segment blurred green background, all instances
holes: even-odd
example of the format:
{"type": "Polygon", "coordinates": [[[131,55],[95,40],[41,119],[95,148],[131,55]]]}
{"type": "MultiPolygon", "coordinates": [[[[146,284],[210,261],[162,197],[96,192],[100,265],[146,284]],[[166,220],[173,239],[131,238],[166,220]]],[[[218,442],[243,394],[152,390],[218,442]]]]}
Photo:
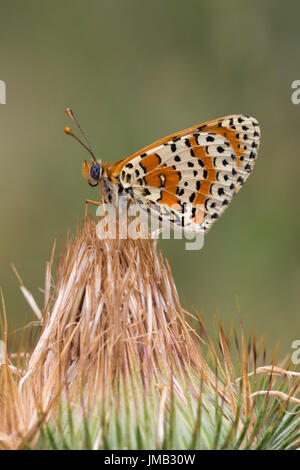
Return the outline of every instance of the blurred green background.
{"type": "Polygon", "coordinates": [[[164,241],[159,244],[170,261],[183,304],[190,309],[195,308],[203,314],[206,325],[213,326],[217,314],[225,326],[237,319],[236,296],[238,296],[245,327],[254,327],[258,336],[265,333],[272,347],[279,339],[281,356],[291,352],[291,341],[300,338],[299,292],[300,288],[299,238],[300,160],[300,107],[291,103],[291,82],[300,78],[299,48],[300,44],[300,3],[296,1],[186,0],[122,0],[48,0],[0,1],[0,77],[7,85],[7,104],[0,106],[1,183],[0,284],[3,288],[10,323],[20,327],[32,314],[22,296],[9,264],[14,261],[25,283],[40,303],[42,298],[38,288],[43,286],[45,260],[49,258],[54,237],[65,236],[68,227],[74,232],[77,218],[82,219],[85,198],[95,198],[95,193],[81,177],[81,164],[87,153],[63,133],[63,127],[70,124],[64,110],[69,105],[75,111],[88,135],[96,155],[107,161],[116,161],[161,137],[186,127],[232,113],[250,114],[260,120],[262,139],[257,165],[248,182],[207,236],[203,251],[185,251],[183,241],[164,241]]]}

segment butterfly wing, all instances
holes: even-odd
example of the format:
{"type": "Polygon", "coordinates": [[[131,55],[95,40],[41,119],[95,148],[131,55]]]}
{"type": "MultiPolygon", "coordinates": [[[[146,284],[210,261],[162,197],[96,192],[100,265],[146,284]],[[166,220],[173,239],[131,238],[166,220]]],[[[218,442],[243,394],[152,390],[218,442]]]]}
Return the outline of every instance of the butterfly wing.
{"type": "Polygon", "coordinates": [[[171,135],[156,142],[112,166],[108,172],[111,179],[117,178],[125,189],[129,189],[134,200],[145,208],[151,206],[160,220],[167,220],[172,223],[174,227],[178,226],[195,231],[207,230],[226,208],[233,196],[237,192],[248,177],[253,168],[257,155],[260,136],[260,131],[258,123],[254,118],[243,115],[231,115],[193,127],[171,135]]]}

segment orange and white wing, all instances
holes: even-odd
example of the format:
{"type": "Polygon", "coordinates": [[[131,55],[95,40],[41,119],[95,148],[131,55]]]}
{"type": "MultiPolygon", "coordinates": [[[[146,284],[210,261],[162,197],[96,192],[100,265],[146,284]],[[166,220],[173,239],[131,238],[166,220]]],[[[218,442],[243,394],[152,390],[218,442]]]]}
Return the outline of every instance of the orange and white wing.
{"type": "Polygon", "coordinates": [[[171,135],[158,141],[125,159],[113,165],[108,172],[111,179],[118,179],[124,188],[128,190],[135,201],[146,207],[153,206],[160,220],[168,219],[171,224],[195,231],[207,230],[226,208],[234,195],[246,180],[253,168],[257,155],[260,136],[260,131],[258,123],[254,118],[243,115],[231,115],[196,126],[171,135]]]}

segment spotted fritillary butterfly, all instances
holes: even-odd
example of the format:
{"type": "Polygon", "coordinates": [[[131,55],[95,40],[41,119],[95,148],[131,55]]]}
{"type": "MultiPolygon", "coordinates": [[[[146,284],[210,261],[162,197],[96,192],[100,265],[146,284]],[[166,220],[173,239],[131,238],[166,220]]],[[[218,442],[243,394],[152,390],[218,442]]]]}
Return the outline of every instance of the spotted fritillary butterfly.
{"type": "MultiPolygon", "coordinates": [[[[161,221],[167,220],[174,228],[183,227],[195,232],[206,231],[223,212],[250,174],[256,160],[259,145],[260,133],[259,125],[255,118],[244,115],[231,115],[188,128],[159,140],[117,163],[105,164],[96,159],[89,146],[82,143],[92,156],[91,164],[83,162],[83,175],[93,187],[101,183],[105,202],[117,205],[119,198],[124,196],[144,209],[149,211],[151,207],[161,221]]],[[[67,109],[67,113],[79,126],[71,110],[67,109]]],[[[66,132],[79,140],[69,129],[65,128],[66,132]]]]}

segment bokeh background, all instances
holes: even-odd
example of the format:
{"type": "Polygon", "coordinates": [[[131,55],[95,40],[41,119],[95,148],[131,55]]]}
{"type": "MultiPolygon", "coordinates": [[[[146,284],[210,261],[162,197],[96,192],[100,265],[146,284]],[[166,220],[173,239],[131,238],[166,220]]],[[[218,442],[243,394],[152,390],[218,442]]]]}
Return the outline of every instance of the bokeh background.
{"type": "Polygon", "coordinates": [[[0,235],[0,284],[3,288],[10,325],[20,326],[32,316],[9,265],[14,262],[27,286],[40,304],[42,298],[39,288],[43,286],[45,261],[49,258],[54,238],[65,237],[68,227],[74,232],[77,218],[82,219],[85,198],[95,198],[95,193],[81,177],[81,163],[88,156],[79,145],[64,134],[63,127],[70,124],[64,110],[68,106],[72,106],[88,135],[96,155],[107,161],[116,161],[161,137],[186,127],[232,113],[252,114],[261,122],[262,140],[257,165],[247,183],[206,238],[204,250],[187,252],[182,241],[159,242],[161,248],[170,261],[183,304],[191,310],[195,308],[203,314],[206,325],[212,328],[218,315],[225,326],[237,319],[236,295],[238,296],[245,327],[254,327],[258,336],[265,334],[272,348],[280,340],[280,356],[290,353],[292,340],[300,339],[299,201],[300,197],[300,107],[291,103],[291,82],[300,78],[299,48],[300,44],[300,5],[298,1],[184,0],[86,0],[15,0],[9,1],[0,0],[0,77],[7,85],[7,103],[0,106],[0,142],[1,168],[0,199],[1,228],[0,235]]]}

